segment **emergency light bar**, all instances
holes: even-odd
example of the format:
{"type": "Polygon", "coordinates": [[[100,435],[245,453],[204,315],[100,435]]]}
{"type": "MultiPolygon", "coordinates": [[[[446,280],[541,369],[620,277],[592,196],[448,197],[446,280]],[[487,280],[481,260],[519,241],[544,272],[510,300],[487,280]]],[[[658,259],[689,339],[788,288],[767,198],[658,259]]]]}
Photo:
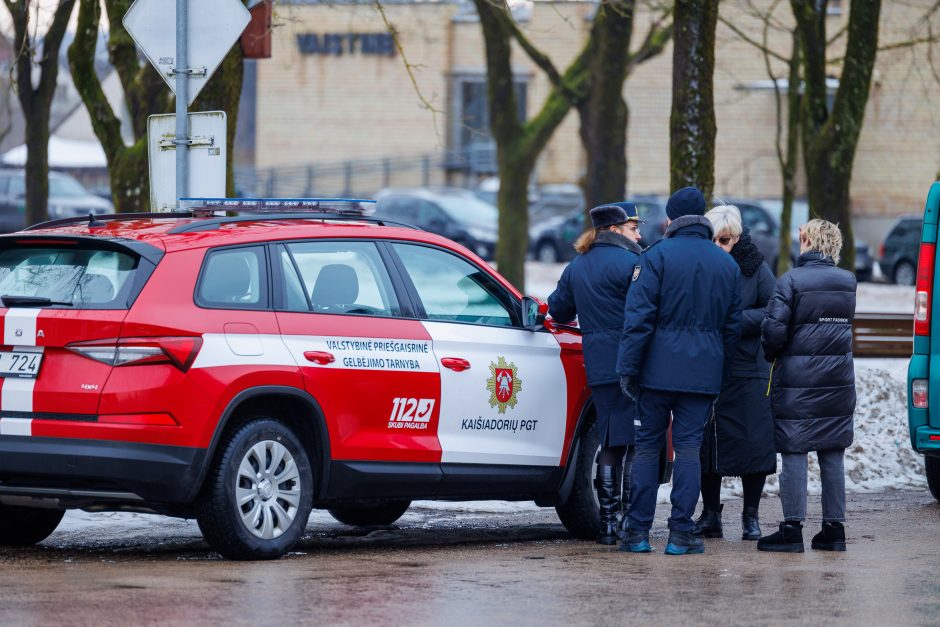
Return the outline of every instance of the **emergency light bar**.
{"type": "Polygon", "coordinates": [[[374,213],[375,200],[348,198],[205,198],[181,198],[178,211],[191,212],[195,215],[213,215],[217,212],[230,212],[247,214],[286,213],[319,213],[364,216],[374,213]]]}

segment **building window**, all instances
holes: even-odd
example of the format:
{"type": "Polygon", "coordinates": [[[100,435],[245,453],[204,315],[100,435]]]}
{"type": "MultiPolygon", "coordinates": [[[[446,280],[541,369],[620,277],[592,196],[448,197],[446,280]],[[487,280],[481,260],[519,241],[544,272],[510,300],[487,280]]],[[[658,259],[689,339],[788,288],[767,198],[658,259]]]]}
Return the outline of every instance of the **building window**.
{"type": "MultiPolygon", "coordinates": [[[[492,173],[496,171],[495,154],[495,146],[490,129],[490,117],[488,97],[488,88],[485,75],[454,76],[452,83],[452,103],[451,138],[452,156],[449,166],[453,169],[468,170],[474,173],[492,173]]],[[[520,121],[525,121],[527,105],[527,82],[525,78],[516,78],[514,82],[517,105],[517,111],[520,121]]]]}

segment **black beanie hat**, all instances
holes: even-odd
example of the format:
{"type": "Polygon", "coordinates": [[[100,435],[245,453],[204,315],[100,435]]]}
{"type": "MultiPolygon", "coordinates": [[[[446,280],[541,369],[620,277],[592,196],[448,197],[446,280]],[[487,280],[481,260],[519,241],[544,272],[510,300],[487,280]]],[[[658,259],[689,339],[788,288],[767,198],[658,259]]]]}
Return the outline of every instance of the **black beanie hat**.
{"type": "Polygon", "coordinates": [[[672,194],[668,200],[666,206],[666,211],[667,217],[671,220],[675,220],[680,217],[687,215],[696,215],[700,216],[704,215],[706,207],[705,199],[701,191],[695,187],[685,187],[672,194]]]}

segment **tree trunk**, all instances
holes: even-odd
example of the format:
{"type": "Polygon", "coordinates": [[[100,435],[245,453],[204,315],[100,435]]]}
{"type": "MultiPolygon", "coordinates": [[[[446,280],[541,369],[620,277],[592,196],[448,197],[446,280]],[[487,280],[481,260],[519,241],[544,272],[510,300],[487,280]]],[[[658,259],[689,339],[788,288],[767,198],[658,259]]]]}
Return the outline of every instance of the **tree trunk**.
{"type": "Polygon", "coordinates": [[[592,28],[596,49],[588,64],[589,95],[578,107],[581,124],[580,135],[587,159],[587,166],[584,187],[586,209],[610,202],[623,201],[626,191],[627,169],[626,143],[628,108],[623,95],[623,86],[626,79],[630,44],[632,33],[635,0],[630,0],[607,4],[600,4],[592,28]]]}
{"type": "Polygon", "coordinates": [[[49,164],[48,159],[48,147],[50,132],[50,106],[35,101],[31,109],[23,109],[25,123],[25,144],[27,148],[27,155],[25,171],[25,224],[28,226],[48,219],[49,164]]]}
{"type": "Polygon", "coordinates": [[[498,155],[500,184],[497,200],[499,209],[498,228],[499,236],[496,254],[497,265],[501,274],[521,291],[525,291],[525,263],[528,247],[529,218],[528,213],[528,185],[534,165],[529,159],[507,155],[500,156],[504,149],[497,148],[498,155]]]}
{"type": "Polygon", "coordinates": [[[235,43],[192,106],[191,111],[225,111],[227,118],[226,196],[235,197],[234,168],[234,147],[244,73],[244,61],[240,44],[235,43]]]}
{"type": "MultiPolygon", "coordinates": [[[[778,146],[778,154],[780,158],[782,181],[782,202],[780,230],[780,242],[776,272],[779,276],[791,268],[791,255],[792,207],[795,194],[795,179],[798,150],[801,112],[800,105],[800,61],[799,36],[794,29],[788,75],[787,106],[786,147],[784,154],[779,154],[779,142],[778,146]]],[[[780,123],[780,109],[778,105],[778,126],[780,123]]]]}
{"type": "Polygon", "coordinates": [[[697,186],[710,200],[714,185],[714,159],[716,128],[713,95],[714,52],[716,27],[718,12],[718,0],[677,0],[675,4],[672,109],[670,124],[670,170],[672,191],[688,186],[697,186]]]}
{"type": "Polygon", "coordinates": [[[830,113],[828,105],[826,81],[826,0],[814,2],[790,0],[800,34],[805,86],[802,102],[802,140],[811,214],[840,225],[843,235],[843,245],[840,266],[854,271],[854,238],[851,220],[850,183],[855,154],[870,90],[871,78],[877,52],[881,0],[852,0],[850,11],[845,59],[839,86],[830,113]]]}

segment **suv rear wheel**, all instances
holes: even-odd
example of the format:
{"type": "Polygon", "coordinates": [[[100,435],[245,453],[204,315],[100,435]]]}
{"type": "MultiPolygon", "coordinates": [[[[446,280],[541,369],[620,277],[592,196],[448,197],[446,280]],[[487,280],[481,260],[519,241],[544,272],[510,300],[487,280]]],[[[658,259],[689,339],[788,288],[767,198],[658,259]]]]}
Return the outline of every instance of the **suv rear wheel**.
{"type": "Polygon", "coordinates": [[[536,249],[536,260],[543,263],[555,263],[559,262],[561,256],[555,245],[550,240],[546,240],[539,243],[536,249]]]}
{"type": "Polygon", "coordinates": [[[398,520],[407,510],[411,506],[411,501],[387,501],[372,504],[354,505],[346,505],[327,509],[330,515],[338,521],[347,525],[360,526],[389,525],[398,520]]]}
{"type": "Polygon", "coordinates": [[[303,533],[312,507],[313,476],[310,463],[300,440],[287,426],[269,418],[259,418],[240,428],[221,444],[215,465],[211,469],[197,513],[197,521],[204,536],[212,547],[227,558],[252,560],[279,558],[289,551],[303,533]]]}
{"type": "Polygon", "coordinates": [[[54,532],[64,516],[64,510],[32,508],[4,505],[0,505],[0,546],[28,546],[36,544],[44,540],[54,532]]]}
{"type": "Polygon", "coordinates": [[[899,261],[894,270],[894,283],[899,285],[912,286],[916,284],[916,269],[914,265],[906,261],[899,261]]]}
{"type": "Polygon", "coordinates": [[[935,457],[927,456],[925,459],[926,475],[928,482],[928,486],[932,495],[940,502],[940,457],[935,457]]]}

